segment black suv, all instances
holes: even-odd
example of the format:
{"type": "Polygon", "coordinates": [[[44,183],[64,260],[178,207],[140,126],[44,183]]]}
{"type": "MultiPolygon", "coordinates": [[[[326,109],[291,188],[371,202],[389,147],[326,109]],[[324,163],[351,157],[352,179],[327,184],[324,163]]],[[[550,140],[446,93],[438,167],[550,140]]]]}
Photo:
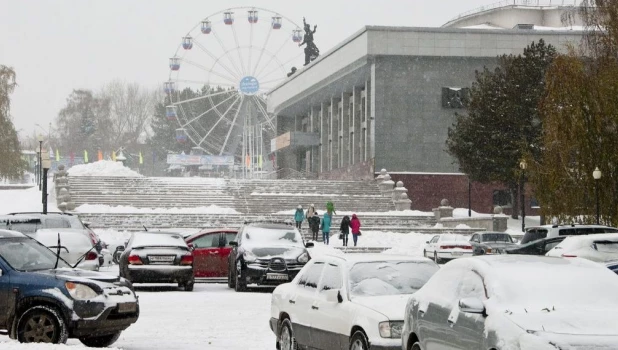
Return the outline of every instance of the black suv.
{"type": "Polygon", "coordinates": [[[35,342],[64,343],[69,338],[77,338],[85,345],[95,347],[105,347],[114,343],[119,337],[121,332],[137,321],[139,313],[139,305],[131,283],[120,277],[72,268],[55,253],[35,240],[16,231],[0,230],[0,330],[0,334],[4,334],[25,343],[35,342]]]}
{"type": "Polygon", "coordinates": [[[232,250],[228,259],[228,286],[238,291],[245,291],[248,284],[269,285],[276,285],[291,281],[302,268],[310,259],[309,253],[306,248],[313,247],[311,242],[305,243],[297,228],[285,223],[261,222],[245,223],[239,231],[235,241],[231,241],[232,250]]]}

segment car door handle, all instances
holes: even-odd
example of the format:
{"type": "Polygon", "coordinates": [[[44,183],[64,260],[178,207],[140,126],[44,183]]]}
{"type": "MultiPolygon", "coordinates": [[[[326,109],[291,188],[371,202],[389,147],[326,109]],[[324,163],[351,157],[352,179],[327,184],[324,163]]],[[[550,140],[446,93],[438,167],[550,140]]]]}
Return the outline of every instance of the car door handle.
{"type": "Polygon", "coordinates": [[[214,255],[218,253],[216,251],[212,251],[208,253],[211,255],[214,255]]]}
{"type": "Polygon", "coordinates": [[[291,298],[288,302],[291,304],[295,304],[295,300],[291,300],[291,298]]]}

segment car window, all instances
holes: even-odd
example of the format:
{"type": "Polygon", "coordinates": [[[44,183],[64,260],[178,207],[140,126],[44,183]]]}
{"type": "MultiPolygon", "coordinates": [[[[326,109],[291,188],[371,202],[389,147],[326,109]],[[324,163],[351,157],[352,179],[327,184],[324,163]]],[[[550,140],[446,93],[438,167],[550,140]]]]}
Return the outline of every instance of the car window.
{"type": "Polygon", "coordinates": [[[482,237],[482,241],[485,242],[501,242],[512,243],[512,239],[510,235],[506,234],[496,233],[489,233],[487,234],[483,234],[482,237]]]}
{"type": "Polygon", "coordinates": [[[556,241],[551,241],[545,242],[545,246],[544,250],[546,254],[548,252],[562,242],[560,241],[562,240],[554,240],[556,241]]]}
{"type": "Polygon", "coordinates": [[[302,238],[299,231],[295,228],[292,227],[288,228],[277,228],[249,227],[244,230],[242,236],[243,244],[254,245],[287,245],[304,247],[302,238]]]}
{"type": "Polygon", "coordinates": [[[411,294],[419,290],[439,268],[436,264],[430,261],[372,261],[370,262],[361,262],[354,264],[350,270],[349,277],[349,289],[352,296],[367,296],[390,295],[411,294]]]}
{"type": "Polygon", "coordinates": [[[229,247],[230,247],[229,241],[233,241],[236,239],[237,235],[236,233],[225,233],[224,236],[225,242],[224,246],[229,247]]]}
{"type": "Polygon", "coordinates": [[[325,264],[321,262],[317,262],[314,264],[305,271],[299,280],[299,284],[306,288],[313,289],[317,289],[318,283],[319,283],[321,274],[325,264]]]}
{"type": "Polygon", "coordinates": [[[41,244],[31,239],[20,239],[3,240],[0,244],[0,257],[16,270],[25,271],[31,271],[52,269],[56,264],[58,260],[58,267],[62,268],[70,266],[62,259],[57,259],[56,255],[50,250],[41,244]]]}
{"type": "Polygon", "coordinates": [[[440,236],[434,236],[430,242],[431,243],[436,243],[438,241],[439,237],[440,236]]]}
{"type": "Polygon", "coordinates": [[[547,237],[547,230],[545,229],[531,229],[527,230],[523,238],[522,239],[521,244],[524,244],[542,239],[547,237]]]}
{"type": "Polygon", "coordinates": [[[46,218],[44,221],[44,227],[47,228],[71,228],[71,226],[69,222],[68,221],[61,218],[46,218]]]}
{"type": "Polygon", "coordinates": [[[328,290],[337,289],[341,289],[343,285],[341,271],[340,267],[332,264],[326,264],[324,268],[324,272],[320,288],[320,292],[328,290]]]}
{"type": "Polygon", "coordinates": [[[190,243],[192,243],[194,248],[206,248],[219,247],[220,235],[219,233],[210,233],[212,234],[207,234],[195,239],[190,243]]]}
{"type": "Polygon", "coordinates": [[[42,228],[42,224],[40,219],[21,219],[18,218],[10,220],[10,227],[9,229],[20,232],[24,234],[30,234],[35,233],[38,229],[42,228]]]}
{"type": "Polygon", "coordinates": [[[483,300],[487,298],[485,289],[484,284],[480,276],[476,273],[472,271],[465,271],[462,275],[458,296],[460,299],[465,298],[475,298],[483,300]]]}
{"type": "Polygon", "coordinates": [[[472,236],[471,241],[473,242],[477,242],[477,243],[479,242],[479,238],[477,237],[480,237],[476,234],[472,236]]]}
{"type": "Polygon", "coordinates": [[[460,268],[448,268],[448,264],[444,267],[439,269],[427,283],[423,287],[419,292],[433,302],[442,306],[447,307],[454,305],[457,301],[460,283],[463,270],[460,268]]]}

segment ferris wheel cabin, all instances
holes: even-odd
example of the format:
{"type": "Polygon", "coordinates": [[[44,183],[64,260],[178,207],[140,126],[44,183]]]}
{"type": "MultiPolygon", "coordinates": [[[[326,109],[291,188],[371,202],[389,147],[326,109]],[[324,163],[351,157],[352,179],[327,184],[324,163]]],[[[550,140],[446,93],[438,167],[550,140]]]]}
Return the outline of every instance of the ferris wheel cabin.
{"type": "Polygon", "coordinates": [[[168,82],[164,82],[164,91],[166,94],[170,94],[175,92],[175,83],[172,81],[166,81],[168,82]]]}
{"type": "Polygon", "coordinates": [[[282,26],[282,18],[278,16],[274,16],[276,17],[272,17],[272,28],[275,29],[280,29],[282,26]]]}
{"type": "Polygon", "coordinates": [[[176,108],[176,106],[170,105],[168,106],[166,106],[166,116],[168,120],[175,120],[177,115],[176,108]]]}
{"type": "Polygon", "coordinates": [[[188,50],[192,49],[193,45],[193,41],[191,36],[187,36],[182,38],[182,45],[183,49],[188,50]]]}
{"type": "Polygon", "coordinates": [[[178,71],[180,67],[180,58],[178,57],[173,57],[169,59],[169,63],[170,69],[174,71],[178,71]]]}
{"type": "Polygon", "coordinates": [[[250,23],[254,24],[258,22],[258,11],[256,10],[249,10],[248,13],[248,19],[249,23],[250,23]]]}
{"type": "Polygon", "coordinates": [[[223,16],[223,20],[226,25],[232,25],[234,21],[233,14],[233,12],[224,12],[223,16]]]}
{"type": "Polygon", "coordinates": [[[209,20],[205,20],[201,22],[201,31],[203,34],[207,34],[211,33],[212,29],[212,25],[210,21],[209,20]]]}
{"type": "Polygon", "coordinates": [[[180,129],[176,129],[176,141],[179,143],[183,144],[187,142],[187,136],[186,132],[184,128],[178,128],[180,129]]]}
{"type": "Polygon", "coordinates": [[[293,35],[292,40],[297,43],[300,43],[302,40],[302,33],[301,29],[298,28],[293,31],[293,35]]]}

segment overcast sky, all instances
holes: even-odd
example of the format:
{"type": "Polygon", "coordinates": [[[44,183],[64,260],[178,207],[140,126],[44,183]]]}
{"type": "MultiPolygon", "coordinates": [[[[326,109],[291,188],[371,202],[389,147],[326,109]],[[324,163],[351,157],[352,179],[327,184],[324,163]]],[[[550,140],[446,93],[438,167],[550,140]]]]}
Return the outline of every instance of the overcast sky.
{"type": "Polygon", "coordinates": [[[11,97],[13,121],[20,133],[44,132],[34,124],[40,124],[46,132],[49,123],[53,122],[73,89],[82,88],[97,90],[108,81],[119,79],[158,88],[169,77],[168,58],[173,56],[181,37],[204,18],[227,7],[252,6],[267,8],[300,23],[304,15],[309,23],[318,25],[315,41],[322,54],[366,25],[377,25],[427,27],[438,27],[463,12],[491,3],[496,0],[315,0],[311,1],[251,0],[226,1],[203,0],[0,0],[0,64],[15,68],[18,86],[11,97]]]}

